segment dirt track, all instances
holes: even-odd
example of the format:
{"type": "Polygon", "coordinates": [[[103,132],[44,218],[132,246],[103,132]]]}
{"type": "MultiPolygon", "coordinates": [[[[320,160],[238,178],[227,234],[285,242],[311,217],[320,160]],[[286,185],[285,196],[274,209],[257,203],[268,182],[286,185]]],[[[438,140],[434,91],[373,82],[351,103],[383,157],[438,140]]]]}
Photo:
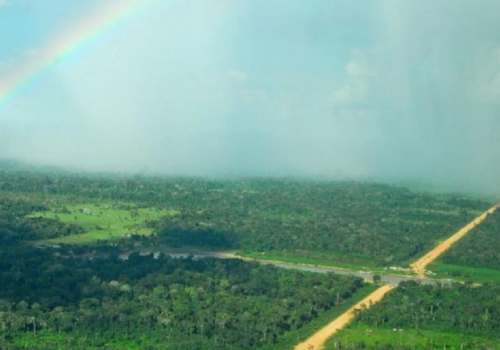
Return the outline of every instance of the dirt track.
{"type": "Polygon", "coordinates": [[[474,228],[485,220],[488,215],[493,213],[499,208],[500,204],[497,204],[481,215],[468,224],[450,237],[441,243],[432,250],[426,254],[421,258],[412,264],[411,266],[415,273],[417,273],[420,278],[426,278],[424,269],[444,252],[449,249],[451,245],[459,240],[472,230],[474,228]]]}
{"type": "Polygon", "coordinates": [[[319,331],[309,338],[295,347],[294,350],[312,350],[321,349],[328,338],[329,338],[349,323],[354,317],[354,310],[361,308],[361,304],[365,304],[368,308],[371,300],[373,304],[381,300],[385,295],[389,291],[396,287],[396,285],[384,285],[376,290],[368,296],[363,299],[345,312],[319,331]]]}
{"type": "MultiPolygon", "coordinates": [[[[397,286],[393,284],[389,284],[381,287],[346,311],[346,312],[335,319],[330,323],[305,341],[297,345],[293,350],[313,350],[322,349],[326,340],[335,334],[349,323],[354,317],[354,310],[361,307],[362,303],[369,307],[370,301],[374,304],[382,299],[386,293],[397,286]]],[[[410,266],[417,273],[420,278],[426,279],[424,271],[425,267],[435,260],[453,244],[463,237],[475,227],[484,221],[488,215],[493,213],[500,207],[499,203],[478,217],[447,239],[441,243],[410,266]]]]}

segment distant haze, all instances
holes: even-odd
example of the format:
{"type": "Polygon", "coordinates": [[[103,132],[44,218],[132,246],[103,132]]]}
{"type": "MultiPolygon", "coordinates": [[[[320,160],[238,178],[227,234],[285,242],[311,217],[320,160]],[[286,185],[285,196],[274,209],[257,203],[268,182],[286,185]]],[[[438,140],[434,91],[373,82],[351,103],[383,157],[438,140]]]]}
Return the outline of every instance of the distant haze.
{"type": "MultiPolygon", "coordinates": [[[[272,0],[159,0],[151,8],[125,21],[76,57],[56,64],[44,77],[0,110],[0,157],[86,169],[205,176],[288,176],[334,178],[367,178],[419,180],[500,193],[500,1],[496,0],[358,0],[272,0]]],[[[69,5],[67,0],[10,0],[0,7],[0,22],[9,19],[9,35],[0,27],[2,46],[0,50],[0,78],[25,60],[31,59],[61,31],[68,30],[72,18],[108,0],[86,0],[69,5]]]]}

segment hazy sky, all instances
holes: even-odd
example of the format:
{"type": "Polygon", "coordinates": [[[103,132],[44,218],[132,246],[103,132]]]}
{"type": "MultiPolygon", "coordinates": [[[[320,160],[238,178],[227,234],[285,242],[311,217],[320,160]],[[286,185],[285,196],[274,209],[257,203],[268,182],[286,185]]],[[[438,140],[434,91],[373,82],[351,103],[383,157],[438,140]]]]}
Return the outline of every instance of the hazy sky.
{"type": "MultiPolygon", "coordinates": [[[[314,0],[157,0],[155,4],[118,25],[77,55],[53,65],[44,76],[0,109],[0,156],[91,169],[195,175],[282,175],[336,177],[370,177],[418,179],[470,186],[478,183],[500,194],[500,0],[314,0]]],[[[0,0],[0,79],[20,67],[71,28],[77,18],[89,17],[109,0],[0,0]]]]}

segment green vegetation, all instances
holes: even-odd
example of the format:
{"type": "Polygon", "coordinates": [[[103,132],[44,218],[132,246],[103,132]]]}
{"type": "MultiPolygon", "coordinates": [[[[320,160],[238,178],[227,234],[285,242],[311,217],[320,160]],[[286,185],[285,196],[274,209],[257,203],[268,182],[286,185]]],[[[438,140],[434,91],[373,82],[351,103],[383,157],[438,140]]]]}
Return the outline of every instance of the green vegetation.
{"type": "MultiPolygon", "coordinates": [[[[43,174],[0,172],[0,189],[3,193],[39,197],[51,214],[44,214],[45,220],[55,220],[55,211],[61,211],[67,203],[91,203],[96,206],[125,203],[145,210],[144,215],[155,216],[155,220],[148,221],[141,229],[154,233],[151,244],[159,243],[171,247],[196,246],[211,249],[226,249],[237,250],[251,257],[262,252],[280,259],[295,259],[321,264],[374,269],[390,266],[404,266],[458,229],[488,207],[490,203],[453,195],[441,195],[410,191],[401,187],[372,183],[254,179],[231,181],[177,178],[127,178],[96,176],[79,176],[63,173],[43,174]],[[154,210],[149,208],[171,208],[181,214],[156,216],[154,210]]],[[[73,231],[56,230],[62,238],[56,242],[77,243],[106,239],[123,235],[123,229],[137,230],[140,219],[121,222],[92,222],[87,228],[77,223],[89,218],[77,216],[78,220],[59,215],[58,223],[70,226],[73,231]],[[78,232],[77,227],[84,228],[86,233],[78,232]],[[92,228],[94,224],[104,230],[92,228]]],[[[49,230],[41,238],[53,238],[54,230],[49,230]]]]}
{"type": "MultiPolygon", "coordinates": [[[[191,252],[214,250],[237,251],[246,257],[371,270],[381,275],[388,266],[403,267],[488,208],[490,203],[457,195],[428,194],[394,186],[372,183],[249,179],[232,181],[168,178],[139,178],[79,175],[62,172],[31,173],[15,165],[0,173],[0,349],[248,349],[271,350],[290,349],[375,288],[356,277],[293,271],[234,259],[196,258],[175,258],[151,253],[160,251],[191,252]]],[[[335,337],[329,345],[331,349],[476,349],[486,345],[493,348],[500,340],[495,330],[500,329],[499,286],[487,283],[480,288],[456,284],[450,287],[421,286],[413,282],[407,282],[370,310],[358,312],[356,323],[335,337]]],[[[477,239],[450,255],[455,261],[433,265],[440,276],[466,280],[499,281],[495,249],[498,218],[492,216],[472,233],[487,237],[484,243],[477,239]],[[475,266],[466,256],[484,248],[485,254],[475,258],[475,266]]]]}
{"type": "Polygon", "coordinates": [[[45,243],[60,243],[71,244],[92,243],[98,241],[127,237],[133,235],[147,235],[151,234],[151,229],[146,226],[147,222],[168,215],[172,216],[180,214],[176,211],[153,208],[135,208],[130,205],[112,205],[108,203],[101,203],[98,205],[89,204],[79,205],[69,205],[61,208],[57,207],[49,211],[36,213],[29,215],[30,218],[40,218],[57,220],[63,223],[78,226],[82,228],[82,233],[62,237],[58,237],[42,241],[45,243]]]}
{"type": "Polygon", "coordinates": [[[332,264],[336,262],[351,266],[405,266],[414,258],[434,246],[437,241],[451,234],[478,214],[478,209],[488,208],[488,204],[469,200],[426,195],[387,185],[351,183],[275,181],[246,181],[226,184],[227,191],[205,192],[198,201],[204,206],[193,205],[181,208],[182,217],[164,218],[158,222],[159,233],[179,229],[185,232],[197,232],[207,229],[228,234],[232,238],[232,247],[241,250],[244,254],[269,253],[280,259],[292,256],[299,258],[315,257],[332,264]]]}
{"type": "Polygon", "coordinates": [[[465,335],[461,333],[454,333],[438,332],[431,330],[399,329],[379,328],[375,328],[360,324],[361,325],[355,325],[343,330],[336,336],[325,346],[325,350],[335,350],[344,349],[348,350],[355,349],[386,350],[429,350],[433,349],[440,350],[445,349],[449,350],[482,349],[498,349],[498,339],[489,339],[479,336],[469,335],[465,335]]]}
{"type": "Polygon", "coordinates": [[[329,342],[328,349],[437,349],[479,349],[500,345],[500,336],[496,330],[500,327],[500,311],[499,300],[500,284],[488,284],[478,287],[461,284],[454,284],[450,286],[442,286],[420,285],[414,282],[403,282],[383,300],[369,309],[359,310],[353,325],[332,338],[329,342]]]}
{"type": "Polygon", "coordinates": [[[455,244],[436,261],[427,268],[434,273],[436,278],[448,278],[461,281],[482,283],[494,281],[500,281],[500,257],[498,248],[500,245],[500,211],[497,210],[492,214],[480,225],[474,228],[470,233],[455,244]]]}
{"type": "Polygon", "coordinates": [[[500,270],[496,270],[463,266],[446,264],[438,262],[430,265],[429,270],[436,274],[432,276],[432,278],[445,279],[451,279],[459,281],[468,282],[482,283],[493,282],[500,282],[500,270]]]}
{"type": "MultiPolygon", "coordinates": [[[[336,253],[329,254],[320,252],[316,253],[312,252],[306,252],[296,251],[292,253],[282,252],[241,253],[241,256],[261,260],[271,260],[280,261],[298,264],[304,264],[318,266],[325,266],[356,270],[387,272],[384,268],[374,262],[372,257],[357,255],[344,255],[336,253]]],[[[391,271],[391,274],[398,274],[411,275],[414,273],[409,269],[402,271],[391,271]]]]}
{"type": "Polygon", "coordinates": [[[454,245],[434,264],[428,268],[441,276],[445,276],[449,278],[470,279],[476,282],[481,282],[495,280],[500,280],[500,257],[499,253],[500,241],[500,211],[498,210],[492,214],[480,225],[476,227],[466,236],[454,245]]]}
{"type": "Polygon", "coordinates": [[[372,284],[373,285],[366,285],[356,291],[353,295],[349,302],[332,309],[323,313],[303,326],[302,328],[294,332],[286,333],[280,341],[276,345],[259,347],[259,350],[288,350],[293,349],[296,344],[308,338],[341,314],[348,310],[352,305],[367,296],[374,291],[378,287],[372,284]]]}
{"type": "Polygon", "coordinates": [[[131,254],[127,260],[119,260],[117,247],[102,246],[83,248],[77,253],[72,248],[48,249],[23,248],[0,250],[0,264],[6,273],[0,275],[0,347],[14,349],[56,349],[60,348],[83,349],[139,349],[251,349],[255,348],[276,349],[283,343],[290,344],[311,331],[310,321],[326,322],[325,317],[333,317],[374,288],[366,285],[359,278],[329,274],[316,274],[289,270],[232,259],[179,259],[161,255],[156,258],[131,254]]]}

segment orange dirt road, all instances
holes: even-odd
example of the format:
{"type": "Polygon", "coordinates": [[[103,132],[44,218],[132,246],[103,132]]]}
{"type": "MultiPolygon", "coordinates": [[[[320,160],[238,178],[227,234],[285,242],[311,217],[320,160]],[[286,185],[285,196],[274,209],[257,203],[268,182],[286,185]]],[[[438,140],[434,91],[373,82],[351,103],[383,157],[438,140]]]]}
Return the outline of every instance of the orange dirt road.
{"type": "Polygon", "coordinates": [[[451,245],[459,240],[472,230],[475,227],[481,223],[487,218],[488,214],[494,213],[500,206],[499,203],[481,215],[468,224],[450,237],[441,243],[414,263],[410,265],[415,273],[421,278],[426,278],[424,270],[426,266],[427,266],[437,258],[444,252],[449,249],[451,245]]]}
{"type": "Polygon", "coordinates": [[[355,309],[360,309],[362,304],[365,304],[368,308],[370,305],[370,301],[374,304],[379,301],[382,300],[386,293],[396,287],[396,285],[384,285],[376,290],[368,296],[363,299],[334,320],[305,341],[297,345],[293,350],[313,350],[322,349],[326,340],[332,336],[349,323],[355,317],[355,309]]]}

